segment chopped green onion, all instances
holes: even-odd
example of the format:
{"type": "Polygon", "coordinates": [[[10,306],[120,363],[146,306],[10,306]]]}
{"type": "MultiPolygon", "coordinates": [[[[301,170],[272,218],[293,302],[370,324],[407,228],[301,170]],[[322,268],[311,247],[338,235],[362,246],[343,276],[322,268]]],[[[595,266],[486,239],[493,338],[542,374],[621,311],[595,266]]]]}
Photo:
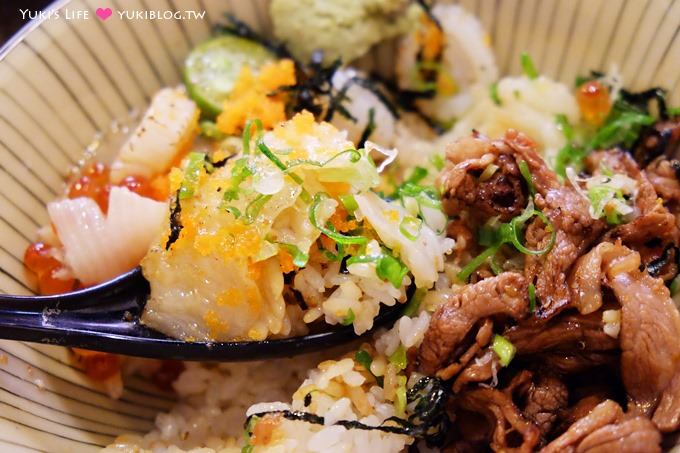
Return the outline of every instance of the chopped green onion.
{"type": "Polygon", "coordinates": [[[237,207],[231,206],[229,206],[224,209],[231,214],[237,219],[241,216],[241,212],[237,207]]]}
{"type": "Polygon", "coordinates": [[[406,305],[403,311],[402,315],[405,316],[412,317],[418,310],[424,298],[427,293],[427,289],[423,288],[417,288],[406,305]]]}
{"type": "Polygon", "coordinates": [[[439,154],[433,154],[429,159],[430,163],[439,171],[443,169],[445,165],[445,161],[443,157],[439,154]]]}
{"type": "Polygon", "coordinates": [[[411,241],[415,241],[419,236],[423,221],[421,219],[411,216],[405,216],[402,220],[399,227],[401,234],[411,241]]]}
{"type": "Polygon", "coordinates": [[[209,120],[201,121],[199,126],[201,135],[211,139],[218,140],[222,140],[227,136],[223,132],[219,130],[215,122],[209,120]]]}
{"type": "Polygon", "coordinates": [[[355,318],[355,314],[351,308],[347,311],[347,315],[339,322],[344,326],[348,326],[352,324],[354,322],[355,318]]]}
{"type": "Polygon", "coordinates": [[[378,260],[376,266],[376,275],[383,280],[390,282],[395,288],[399,289],[401,286],[404,278],[408,272],[408,268],[398,259],[388,254],[384,253],[378,260]]]}
{"type": "Polygon", "coordinates": [[[355,149],[348,149],[338,153],[331,157],[327,160],[323,162],[307,159],[300,159],[290,160],[287,165],[287,171],[297,166],[304,165],[310,165],[318,167],[324,167],[332,161],[336,159],[345,154],[349,154],[351,163],[355,163],[359,161],[362,156],[361,152],[355,149]]]}
{"type": "Polygon", "coordinates": [[[231,201],[239,199],[239,194],[240,186],[248,176],[252,176],[253,174],[252,170],[248,166],[248,159],[244,157],[237,160],[234,165],[231,171],[231,188],[225,191],[224,196],[223,195],[225,201],[231,201]]]}
{"type": "Polygon", "coordinates": [[[496,105],[501,106],[502,102],[499,96],[497,83],[494,83],[490,85],[489,90],[490,96],[492,100],[496,105]]]}
{"type": "Polygon", "coordinates": [[[272,195],[259,194],[246,208],[245,212],[245,216],[244,223],[248,224],[252,224],[254,222],[266,203],[272,198],[272,195]]]}
{"type": "Polygon", "coordinates": [[[284,248],[292,257],[293,264],[297,267],[301,268],[305,266],[308,262],[309,258],[308,254],[299,249],[295,244],[278,242],[278,244],[284,248]]]}
{"type": "Polygon", "coordinates": [[[184,174],[184,178],[179,190],[179,197],[181,200],[189,198],[193,196],[198,185],[201,170],[205,167],[206,159],[206,153],[192,152],[188,156],[188,163],[184,174]]]}
{"type": "Polygon", "coordinates": [[[499,358],[500,362],[502,366],[507,367],[513,359],[516,352],[516,349],[512,343],[504,337],[500,335],[495,335],[493,340],[492,347],[493,350],[499,358]]]}
{"type": "Polygon", "coordinates": [[[470,275],[489,258],[497,252],[501,245],[496,245],[488,248],[478,255],[461,269],[461,271],[457,274],[457,278],[462,282],[466,282],[470,275]]]}
{"type": "Polygon", "coordinates": [[[405,413],[407,401],[407,395],[406,386],[407,380],[406,376],[401,376],[397,376],[397,384],[395,396],[395,408],[397,416],[403,416],[405,413]]]}
{"type": "Polygon", "coordinates": [[[587,146],[589,150],[610,148],[617,144],[621,144],[625,147],[631,146],[639,134],[640,128],[653,124],[655,120],[652,116],[636,111],[630,110],[617,113],[615,111],[605,125],[600,128],[587,146]]]}
{"type": "Polygon", "coordinates": [[[588,150],[584,148],[573,145],[569,143],[561,149],[558,152],[555,163],[555,172],[562,177],[566,177],[566,168],[576,164],[580,164],[584,157],[588,154],[588,150]]]}
{"type": "Polygon", "coordinates": [[[534,313],[536,306],[536,300],[535,293],[536,289],[534,284],[529,282],[528,289],[529,305],[529,309],[530,313],[534,313]]]}
{"type": "Polygon", "coordinates": [[[519,169],[521,174],[525,180],[529,189],[531,196],[533,196],[536,194],[536,190],[533,181],[527,162],[525,160],[521,160],[518,164],[519,169]]]}
{"type": "Polygon", "coordinates": [[[574,141],[574,131],[566,115],[562,114],[558,114],[555,119],[558,126],[568,143],[574,141]]]}
{"type": "Polygon", "coordinates": [[[526,52],[522,52],[520,56],[521,64],[523,71],[528,78],[532,80],[536,79],[539,75],[530,56],[526,52]]]}
{"type": "Polygon", "coordinates": [[[675,107],[671,108],[667,108],[667,112],[669,116],[673,117],[676,116],[680,116],[680,107],[675,107]]]}
{"type": "Polygon", "coordinates": [[[361,365],[368,371],[370,372],[370,367],[372,362],[372,358],[368,352],[362,349],[359,349],[355,354],[355,361],[361,365]]]}
{"type": "Polygon", "coordinates": [[[341,202],[345,208],[350,214],[354,212],[359,208],[358,204],[356,200],[352,194],[347,194],[345,195],[340,195],[339,198],[341,202]]]}
{"type": "Polygon", "coordinates": [[[355,354],[354,360],[361,365],[372,375],[373,375],[379,385],[382,386],[383,384],[383,377],[374,375],[370,368],[373,360],[370,354],[366,351],[360,348],[355,354]]]}
{"type": "Polygon", "coordinates": [[[680,288],[680,276],[679,276],[675,278],[674,279],[670,285],[670,292],[672,297],[675,296],[680,288]]]}
{"type": "Polygon", "coordinates": [[[496,173],[499,168],[498,166],[492,163],[486,167],[479,177],[479,181],[483,182],[488,180],[496,173]]]}
{"type": "Polygon", "coordinates": [[[407,365],[407,360],[406,351],[403,345],[401,343],[398,348],[394,352],[394,353],[390,355],[388,359],[390,363],[394,365],[400,370],[404,370],[407,365]]]}
{"type": "Polygon", "coordinates": [[[310,221],[317,229],[330,238],[340,244],[364,244],[368,242],[368,238],[361,236],[351,236],[342,234],[334,231],[324,225],[321,225],[317,219],[317,211],[322,202],[330,197],[324,192],[318,192],[314,197],[309,209],[309,217],[310,221]]]}
{"type": "Polygon", "coordinates": [[[417,184],[425,178],[429,173],[427,169],[423,167],[416,166],[413,170],[410,176],[406,179],[405,183],[417,184]]]}
{"type": "Polygon", "coordinates": [[[522,214],[514,218],[508,223],[501,223],[496,230],[492,230],[488,227],[483,227],[480,231],[480,239],[489,247],[462,268],[457,276],[459,280],[466,281],[471,274],[488,259],[494,256],[502,245],[510,243],[521,253],[532,255],[542,255],[551,250],[554,245],[556,238],[556,232],[552,224],[542,212],[534,209],[533,201],[530,199],[522,214]],[[551,234],[551,238],[546,247],[540,250],[532,250],[525,247],[521,242],[519,236],[523,231],[524,225],[532,216],[537,216],[546,226],[548,230],[551,234]]]}
{"type": "Polygon", "coordinates": [[[252,127],[254,125],[256,126],[258,141],[261,137],[263,132],[263,125],[260,119],[250,119],[245,122],[242,139],[243,141],[243,154],[247,156],[250,152],[250,143],[251,139],[252,127]]]}
{"type": "Polygon", "coordinates": [[[503,270],[497,262],[496,263],[495,255],[489,258],[489,265],[494,275],[498,275],[502,273],[504,271],[503,270]]]}

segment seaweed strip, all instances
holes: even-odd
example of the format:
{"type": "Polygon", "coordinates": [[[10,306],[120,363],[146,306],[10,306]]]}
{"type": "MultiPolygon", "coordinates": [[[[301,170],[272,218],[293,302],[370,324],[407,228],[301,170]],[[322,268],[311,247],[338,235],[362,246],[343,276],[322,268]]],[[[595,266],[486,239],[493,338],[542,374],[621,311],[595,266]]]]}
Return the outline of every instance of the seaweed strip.
{"type": "Polygon", "coordinates": [[[375,120],[375,110],[372,106],[369,110],[368,118],[368,122],[365,127],[363,131],[357,146],[360,149],[365,147],[365,143],[374,131],[376,127],[375,120]]]}
{"type": "MultiPolygon", "coordinates": [[[[407,420],[396,417],[390,417],[384,422],[393,422],[398,426],[389,426],[383,425],[373,426],[352,420],[338,420],[333,424],[348,429],[374,430],[396,434],[401,434],[425,440],[428,446],[441,446],[445,440],[447,432],[451,424],[444,407],[448,394],[441,379],[424,376],[407,392],[407,403],[417,402],[413,413],[407,420]],[[421,393],[427,390],[425,394],[421,393]]],[[[325,425],[324,417],[303,411],[283,410],[275,410],[253,414],[247,418],[245,425],[247,428],[253,417],[263,417],[267,415],[279,415],[286,419],[293,421],[301,421],[318,425],[325,425]]]]}
{"type": "Polygon", "coordinates": [[[678,249],[672,244],[668,244],[664,249],[660,257],[654,259],[648,263],[646,267],[649,274],[656,278],[663,269],[669,262],[671,258],[670,253],[671,250],[674,250],[674,254],[677,258],[678,249]]]}
{"type": "Polygon", "coordinates": [[[250,26],[233,15],[229,13],[224,14],[228,24],[218,24],[215,28],[217,33],[225,33],[230,34],[256,42],[262,45],[274,53],[278,58],[289,58],[294,59],[285,45],[265,38],[261,35],[253,30],[250,26]]]}
{"type": "Polygon", "coordinates": [[[165,245],[165,249],[166,251],[170,249],[171,245],[175,243],[179,237],[183,226],[181,222],[181,207],[179,195],[179,189],[176,194],[175,201],[174,205],[171,211],[170,218],[170,234],[167,241],[165,245]]]}

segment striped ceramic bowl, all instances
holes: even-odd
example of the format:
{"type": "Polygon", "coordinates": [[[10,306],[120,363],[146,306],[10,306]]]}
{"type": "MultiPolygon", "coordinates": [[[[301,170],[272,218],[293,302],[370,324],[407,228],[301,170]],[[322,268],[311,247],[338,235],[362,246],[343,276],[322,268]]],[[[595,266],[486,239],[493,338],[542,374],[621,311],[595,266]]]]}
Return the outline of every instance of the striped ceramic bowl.
{"type": "MultiPolygon", "coordinates": [[[[0,290],[7,293],[30,294],[33,287],[22,265],[22,257],[37,228],[47,222],[45,204],[60,192],[69,170],[87,152],[108,153],[107,145],[124,135],[126,125],[160,87],[179,83],[182,61],[191,47],[206,39],[227,10],[265,34],[271,29],[266,0],[59,0],[42,17],[31,22],[0,50],[0,290]],[[151,12],[172,18],[150,19],[151,12]],[[121,10],[133,14],[121,19],[121,10]],[[199,20],[187,11],[204,15],[199,20]]],[[[519,52],[527,50],[543,73],[568,83],[591,69],[607,69],[617,63],[627,86],[637,89],[660,85],[670,90],[672,105],[680,105],[680,0],[462,0],[464,7],[477,14],[490,32],[500,68],[506,73],[519,73],[519,52]]],[[[172,405],[172,399],[141,379],[130,379],[118,401],[108,398],[106,389],[93,384],[71,360],[65,348],[0,340],[0,451],[28,451],[75,452],[96,450],[123,432],[142,433],[151,429],[156,413],[172,405]]],[[[383,68],[391,68],[388,53],[377,51],[367,60],[383,68]]]]}

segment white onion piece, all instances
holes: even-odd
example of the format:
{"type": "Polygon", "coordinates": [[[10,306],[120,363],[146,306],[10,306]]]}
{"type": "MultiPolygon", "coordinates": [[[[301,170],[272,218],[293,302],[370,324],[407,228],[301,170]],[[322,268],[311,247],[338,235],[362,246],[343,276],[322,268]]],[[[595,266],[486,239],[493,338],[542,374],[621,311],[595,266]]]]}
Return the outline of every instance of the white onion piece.
{"type": "Polygon", "coordinates": [[[108,215],[106,218],[94,200],[84,197],[57,201],[47,204],[50,218],[64,247],[66,264],[73,270],[73,274],[85,285],[89,285],[104,281],[131,269],[138,264],[147,251],[151,243],[158,235],[167,217],[167,204],[149,199],[136,194],[125,188],[113,187],[110,194],[108,215]]]}

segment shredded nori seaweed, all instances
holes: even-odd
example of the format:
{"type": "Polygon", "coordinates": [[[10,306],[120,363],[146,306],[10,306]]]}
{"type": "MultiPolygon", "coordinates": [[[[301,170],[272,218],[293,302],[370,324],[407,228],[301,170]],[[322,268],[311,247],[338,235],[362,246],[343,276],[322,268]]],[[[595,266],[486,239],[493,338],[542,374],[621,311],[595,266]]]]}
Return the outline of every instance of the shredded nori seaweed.
{"type": "MultiPolygon", "coordinates": [[[[448,395],[445,385],[440,379],[426,376],[420,379],[407,393],[407,404],[415,403],[413,414],[407,419],[391,417],[384,422],[392,422],[396,425],[385,425],[373,426],[351,420],[338,420],[333,425],[342,426],[348,429],[374,430],[396,434],[401,434],[425,440],[429,447],[442,446],[451,423],[445,409],[445,405],[448,395]]],[[[296,421],[302,421],[313,424],[324,425],[325,421],[324,417],[303,411],[283,410],[276,410],[253,414],[247,418],[245,426],[248,427],[253,417],[263,417],[267,415],[279,415],[289,420],[296,421]]]]}
{"type": "Polygon", "coordinates": [[[363,131],[357,146],[360,149],[365,147],[365,143],[374,131],[376,127],[375,120],[375,108],[371,107],[368,113],[368,122],[365,127],[363,131]]]}
{"type": "Polygon", "coordinates": [[[219,24],[215,27],[217,33],[225,34],[229,34],[256,42],[267,48],[279,58],[293,58],[291,54],[288,50],[285,45],[272,40],[267,39],[255,31],[247,24],[229,13],[225,13],[227,24],[219,24]]]}
{"type": "Polygon", "coordinates": [[[675,251],[673,252],[677,262],[678,256],[678,248],[672,244],[668,244],[664,249],[660,257],[654,259],[648,263],[646,267],[649,274],[654,277],[657,277],[666,265],[670,262],[671,258],[671,250],[675,251]]]}
{"type": "Polygon", "coordinates": [[[171,211],[170,216],[170,234],[167,241],[165,245],[165,251],[169,250],[172,244],[178,239],[183,226],[181,222],[181,207],[179,193],[179,189],[176,194],[174,205],[171,211]]]}
{"type": "Polygon", "coordinates": [[[656,101],[658,111],[659,119],[664,120],[668,119],[668,112],[665,98],[666,92],[662,87],[655,87],[639,92],[633,92],[623,89],[620,92],[621,99],[629,104],[634,106],[646,113],[650,113],[650,105],[652,101],[656,101]]]}

